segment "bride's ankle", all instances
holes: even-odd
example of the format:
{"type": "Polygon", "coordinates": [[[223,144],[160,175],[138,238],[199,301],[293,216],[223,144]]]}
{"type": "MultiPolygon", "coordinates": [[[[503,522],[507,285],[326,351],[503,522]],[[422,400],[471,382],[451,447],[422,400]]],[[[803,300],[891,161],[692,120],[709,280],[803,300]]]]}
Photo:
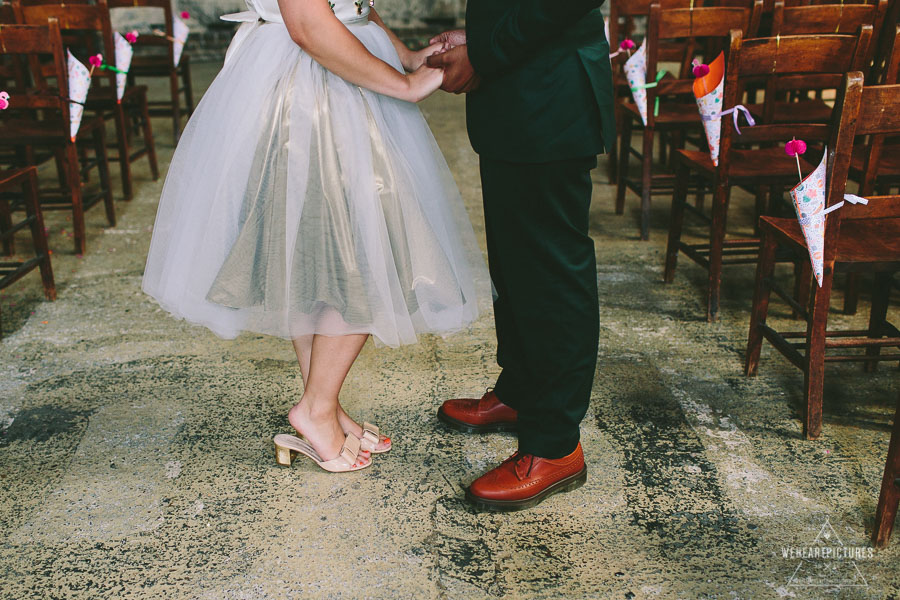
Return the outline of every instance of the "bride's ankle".
{"type": "Polygon", "coordinates": [[[304,396],[299,403],[292,407],[288,415],[289,420],[296,429],[298,425],[320,424],[335,420],[338,414],[334,406],[326,403],[318,402],[304,396]]]}

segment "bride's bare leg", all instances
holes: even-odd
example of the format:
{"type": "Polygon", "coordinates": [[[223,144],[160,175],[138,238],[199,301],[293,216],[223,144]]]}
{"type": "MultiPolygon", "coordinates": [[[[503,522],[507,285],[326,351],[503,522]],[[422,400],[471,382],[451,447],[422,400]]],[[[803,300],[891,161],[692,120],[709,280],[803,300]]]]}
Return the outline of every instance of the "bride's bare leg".
{"type": "MultiPolygon", "coordinates": [[[[298,360],[303,380],[305,382],[309,381],[310,363],[314,335],[305,335],[297,337],[293,340],[293,344],[298,360]]],[[[345,435],[351,433],[357,437],[361,437],[363,433],[362,426],[348,415],[338,401],[337,413],[340,425],[345,435]]],[[[381,442],[382,447],[386,442],[381,442]]]]}
{"type": "Polygon", "coordinates": [[[312,341],[309,354],[309,365],[303,395],[299,403],[290,410],[288,417],[292,426],[307,439],[323,459],[328,460],[337,456],[341,448],[346,435],[338,418],[339,410],[338,396],[343,383],[352,365],[366,341],[368,335],[351,335],[330,337],[319,335],[314,335],[312,341]]]}

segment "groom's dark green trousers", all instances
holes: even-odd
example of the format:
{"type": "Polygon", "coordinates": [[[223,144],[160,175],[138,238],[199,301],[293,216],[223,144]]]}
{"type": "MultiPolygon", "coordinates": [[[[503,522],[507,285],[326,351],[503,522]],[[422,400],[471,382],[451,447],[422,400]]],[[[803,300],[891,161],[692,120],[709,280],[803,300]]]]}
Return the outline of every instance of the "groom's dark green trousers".
{"type": "Polygon", "coordinates": [[[518,411],[519,451],[546,458],[559,458],[572,453],[579,441],[579,425],[588,408],[596,366],[599,330],[599,310],[594,244],[588,232],[592,185],[589,171],[596,166],[596,156],[614,142],[614,125],[611,74],[602,16],[596,8],[603,0],[469,0],[467,10],[467,43],[470,60],[484,84],[468,96],[467,115],[470,140],[480,155],[489,267],[497,295],[494,306],[501,372],[494,389],[500,400],[518,411]]]}

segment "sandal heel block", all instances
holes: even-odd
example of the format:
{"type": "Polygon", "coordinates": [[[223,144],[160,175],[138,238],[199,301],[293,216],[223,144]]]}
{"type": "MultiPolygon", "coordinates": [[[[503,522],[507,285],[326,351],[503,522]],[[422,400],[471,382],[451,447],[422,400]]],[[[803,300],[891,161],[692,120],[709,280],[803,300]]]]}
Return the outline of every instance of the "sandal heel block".
{"type": "Polygon", "coordinates": [[[279,446],[276,442],[275,447],[276,462],[280,465],[290,467],[296,455],[296,453],[287,448],[279,446]]]}

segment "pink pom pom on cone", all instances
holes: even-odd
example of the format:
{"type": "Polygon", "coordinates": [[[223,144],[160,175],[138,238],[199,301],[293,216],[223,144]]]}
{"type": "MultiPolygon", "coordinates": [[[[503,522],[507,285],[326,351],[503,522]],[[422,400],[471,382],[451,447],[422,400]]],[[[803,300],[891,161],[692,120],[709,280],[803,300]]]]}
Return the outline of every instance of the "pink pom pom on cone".
{"type": "Polygon", "coordinates": [[[187,11],[182,11],[180,14],[181,18],[184,19],[189,19],[190,17],[190,13],[187,11]]]}
{"type": "Polygon", "coordinates": [[[795,140],[788,141],[785,146],[785,153],[791,156],[797,156],[801,155],[805,153],[807,149],[806,143],[802,140],[793,139],[795,140]]]}
{"type": "Polygon", "coordinates": [[[710,70],[709,65],[700,63],[695,65],[692,70],[693,74],[696,78],[702,77],[709,74],[710,70]]]}
{"type": "Polygon", "coordinates": [[[137,31],[132,31],[125,34],[125,38],[130,44],[134,44],[137,41],[139,34],[137,31]]]}
{"type": "Polygon", "coordinates": [[[98,68],[102,66],[103,62],[103,58],[102,54],[99,54],[89,57],[89,63],[92,67],[96,67],[98,68]]]}
{"type": "Polygon", "coordinates": [[[0,91],[0,110],[6,110],[9,106],[9,94],[5,91],[0,91]]]}
{"type": "Polygon", "coordinates": [[[635,44],[632,40],[628,39],[624,39],[620,44],[620,49],[623,50],[630,50],[634,48],[635,44]]]}

